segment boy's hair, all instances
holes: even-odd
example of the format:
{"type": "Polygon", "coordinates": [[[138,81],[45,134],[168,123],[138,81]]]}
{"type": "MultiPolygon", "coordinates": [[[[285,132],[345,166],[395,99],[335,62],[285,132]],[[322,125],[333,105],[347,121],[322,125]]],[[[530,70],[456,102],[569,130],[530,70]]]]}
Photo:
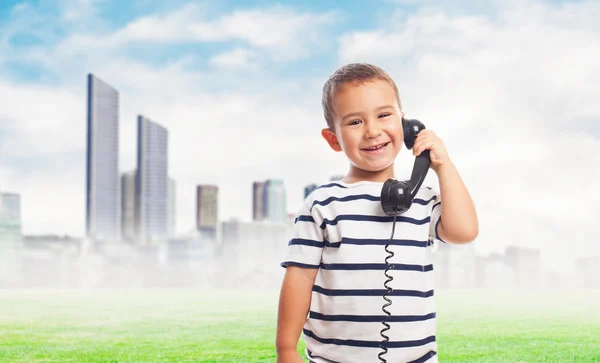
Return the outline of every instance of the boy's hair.
{"type": "Polygon", "coordinates": [[[373,65],[365,63],[352,63],[341,67],[334,72],[325,83],[323,88],[322,101],[323,111],[328,127],[334,131],[333,112],[333,108],[332,104],[335,87],[347,83],[352,83],[359,84],[377,79],[385,81],[391,86],[395,93],[401,111],[402,107],[397,86],[390,76],[382,69],[373,65]]]}

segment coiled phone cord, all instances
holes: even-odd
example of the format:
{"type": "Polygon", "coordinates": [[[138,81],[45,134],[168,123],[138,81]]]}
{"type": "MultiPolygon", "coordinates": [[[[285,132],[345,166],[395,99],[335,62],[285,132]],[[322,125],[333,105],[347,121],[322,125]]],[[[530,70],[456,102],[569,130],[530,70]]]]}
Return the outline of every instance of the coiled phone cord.
{"type": "Polygon", "coordinates": [[[393,216],[393,223],[391,236],[389,240],[385,246],[385,250],[388,254],[385,260],[387,267],[384,273],[387,279],[384,283],[384,287],[388,290],[383,294],[383,299],[387,302],[382,306],[382,310],[387,316],[382,317],[382,323],[384,326],[381,331],[380,334],[383,339],[380,346],[383,351],[378,354],[379,360],[384,363],[387,363],[386,359],[381,356],[387,353],[388,349],[385,345],[385,343],[389,342],[389,338],[387,335],[383,334],[390,329],[390,325],[385,320],[391,316],[391,314],[386,308],[390,306],[392,303],[391,299],[387,297],[393,290],[388,284],[394,279],[389,273],[394,267],[388,260],[394,256],[394,254],[389,248],[394,236],[397,213],[396,211],[393,216]]]}

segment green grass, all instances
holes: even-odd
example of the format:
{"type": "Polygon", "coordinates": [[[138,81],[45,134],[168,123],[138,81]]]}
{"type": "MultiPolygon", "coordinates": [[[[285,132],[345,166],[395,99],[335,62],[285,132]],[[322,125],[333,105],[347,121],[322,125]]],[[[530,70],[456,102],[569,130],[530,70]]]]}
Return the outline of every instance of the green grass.
{"type": "MultiPolygon", "coordinates": [[[[88,292],[0,291],[0,362],[275,362],[274,342],[278,291],[268,291],[113,290],[88,292]]],[[[600,291],[549,291],[527,292],[473,291],[437,291],[439,362],[511,362],[600,362],[600,291]]],[[[304,348],[302,341],[299,350],[304,348]]]]}

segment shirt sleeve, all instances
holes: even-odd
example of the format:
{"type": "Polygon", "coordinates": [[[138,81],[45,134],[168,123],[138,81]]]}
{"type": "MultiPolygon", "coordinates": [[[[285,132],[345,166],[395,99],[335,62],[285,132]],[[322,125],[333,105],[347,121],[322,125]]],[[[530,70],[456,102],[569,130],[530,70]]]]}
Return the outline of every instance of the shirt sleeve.
{"type": "Polygon", "coordinates": [[[308,268],[319,268],[325,241],[324,231],[321,227],[322,220],[316,211],[316,207],[311,210],[306,204],[306,200],[301,205],[294,222],[293,233],[286,250],[284,260],[281,264],[282,267],[293,266],[308,268]]]}
{"type": "Polygon", "coordinates": [[[441,239],[438,232],[438,227],[441,220],[441,202],[442,204],[441,196],[439,192],[434,190],[435,194],[435,198],[433,202],[431,211],[430,228],[429,235],[430,239],[434,244],[437,242],[448,243],[441,239]]]}

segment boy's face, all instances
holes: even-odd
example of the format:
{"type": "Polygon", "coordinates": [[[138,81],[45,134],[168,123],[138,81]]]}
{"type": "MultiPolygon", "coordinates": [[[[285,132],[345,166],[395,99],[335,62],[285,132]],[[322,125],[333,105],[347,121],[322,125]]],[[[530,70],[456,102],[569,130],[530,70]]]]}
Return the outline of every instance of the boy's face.
{"type": "Polygon", "coordinates": [[[332,98],[333,116],[335,130],[323,129],[322,134],[334,151],[344,151],[353,168],[369,172],[379,172],[387,169],[392,166],[403,144],[402,113],[399,108],[395,93],[391,86],[383,80],[373,80],[359,85],[347,83],[337,87],[332,98]]]}

